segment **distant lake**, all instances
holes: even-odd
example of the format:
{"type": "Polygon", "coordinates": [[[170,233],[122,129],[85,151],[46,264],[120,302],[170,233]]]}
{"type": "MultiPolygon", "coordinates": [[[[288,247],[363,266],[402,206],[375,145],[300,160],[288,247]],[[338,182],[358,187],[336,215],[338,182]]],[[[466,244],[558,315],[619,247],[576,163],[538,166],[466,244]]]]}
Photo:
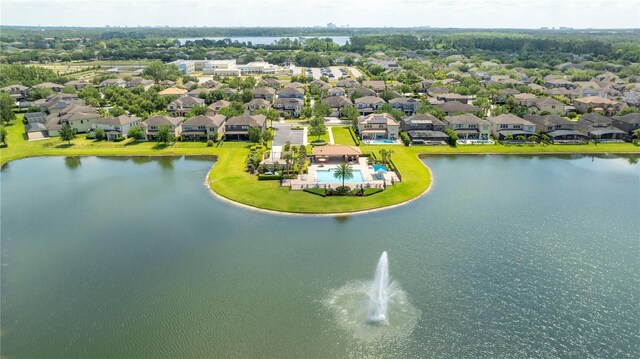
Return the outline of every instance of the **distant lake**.
{"type": "Polygon", "coordinates": [[[254,211],[222,202],[210,194],[203,181],[214,162],[208,158],[42,157],[9,162],[1,171],[1,288],[2,358],[396,358],[546,358],[551,357],[640,358],[640,240],[638,234],[640,211],[640,168],[637,157],[597,156],[467,156],[430,156],[424,160],[434,173],[435,183],[430,193],[402,207],[360,215],[332,217],[281,216],[254,211]],[[326,303],[335,290],[355,281],[370,280],[382,250],[388,251],[390,273],[417,311],[406,336],[389,340],[364,341],[353,336],[326,303]]]}
{"type": "MultiPolygon", "coordinates": [[[[283,38],[288,38],[292,40],[296,39],[319,38],[330,38],[337,44],[341,46],[345,45],[350,38],[349,36],[304,36],[300,37],[226,37],[234,41],[243,42],[247,43],[250,42],[254,45],[270,45],[279,40],[283,38]]],[[[204,38],[179,38],[180,43],[183,45],[188,41],[202,40],[204,38]]],[[[225,37],[206,37],[205,39],[212,40],[216,41],[225,39],[225,37]]]]}

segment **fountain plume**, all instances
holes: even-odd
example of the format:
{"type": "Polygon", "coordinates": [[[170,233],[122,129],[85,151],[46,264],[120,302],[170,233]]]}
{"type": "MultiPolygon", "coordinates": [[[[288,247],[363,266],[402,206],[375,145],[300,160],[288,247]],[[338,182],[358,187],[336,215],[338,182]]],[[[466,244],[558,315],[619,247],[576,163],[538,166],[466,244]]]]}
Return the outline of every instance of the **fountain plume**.
{"type": "Polygon", "coordinates": [[[387,323],[387,311],[390,298],[395,294],[395,284],[389,277],[387,252],[384,251],[381,256],[378,262],[373,280],[368,293],[369,297],[368,320],[373,323],[387,323]]]}

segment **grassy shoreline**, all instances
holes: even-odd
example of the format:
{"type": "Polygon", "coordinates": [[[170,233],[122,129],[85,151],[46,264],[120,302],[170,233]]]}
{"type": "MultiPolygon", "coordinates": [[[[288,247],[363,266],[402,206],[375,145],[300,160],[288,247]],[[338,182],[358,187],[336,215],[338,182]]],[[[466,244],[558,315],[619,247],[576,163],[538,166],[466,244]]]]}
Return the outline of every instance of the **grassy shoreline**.
{"type": "MultiPolygon", "coordinates": [[[[388,187],[387,191],[368,197],[321,197],[279,186],[279,181],[257,181],[255,176],[245,172],[245,159],[251,144],[240,142],[226,142],[220,147],[208,147],[203,142],[179,142],[166,146],[151,142],[135,142],[128,140],[118,143],[88,140],[82,135],[69,146],[58,139],[51,139],[29,142],[24,139],[24,128],[19,120],[13,125],[7,127],[9,147],[0,149],[0,165],[17,159],[38,156],[214,156],[218,160],[208,173],[206,183],[214,193],[228,200],[258,209],[287,213],[308,214],[344,214],[388,208],[414,200],[429,190],[433,179],[430,171],[421,159],[431,155],[484,154],[547,155],[568,154],[640,154],[640,147],[629,143],[570,145],[502,146],[504,145],[447,147],[441,146],[385,146],[365,145],[359,146],[363,152],[377,152],[383,148],[395,151],[392,157],[402,176],[402,182],[388,187]]],[[[355,145],[346,130],[333,128],[337,143],[355,145]]]]}

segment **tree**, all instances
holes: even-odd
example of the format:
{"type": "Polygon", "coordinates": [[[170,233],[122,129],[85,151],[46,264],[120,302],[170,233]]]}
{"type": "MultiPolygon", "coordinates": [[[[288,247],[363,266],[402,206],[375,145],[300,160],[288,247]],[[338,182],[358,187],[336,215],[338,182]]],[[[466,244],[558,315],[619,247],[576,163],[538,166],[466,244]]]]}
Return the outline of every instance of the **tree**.
{"type": "Polygon", "coordinates": [[[96,140],[100,141],[104,139],[105,139],[105,132],[103,128],[102,127],[98,127],[94,130],[95,138],[96,140]]]}
{"type": "Polygon", "coordinates": [[[350,179],[354,178],[353,171],[350,165],[346,163],[341,163],[337,168],[334,173],[334,178],[341,179],[342,181],[342,187],[344,187],[345,179],[350,179]]]}
{"type": "Polygon", "coordinates": [[[544,145],[548,143],[550,139],[548,135],[544,134],[541,134],[540,139],[541,137],[542,144],[544,145]]]}
{"type": "Polygon", "coordinates": [[[274,130],[272,129],[268,129],[265,131],[263,131],[262,135],[262,139],[265,144],[266,144],[274,138],[274,130]]]}
{"type": "Polygon", "coordinates": [[[195,106],[191,108],[184,117],[187,118],[203,115],[205,115],[206,114],[208,110],[206,106],[195,106]]]}
{"type": "Polygon", "coordinates": [[[109,116],[113,117],[117,117],[123,115],[124,115],[128,112],[119,106],[115,106],[110,109],[109,110],[109,116]]]}
{"type": "Polygon", "coordinates": [[[388,101],[394,98],[394,94],[389,90],[385,90],[381,95],[380,97],[386,102],[390,102],[388,101]]]}
{"type": "Polygon", "coordinates": [[[7,93],[3,92],[0,92],[0,116],[3,123],[7,124],[12,121],[16,118],[15,114],[12,109],[14,107],[15,103],[14,99],[7,93]]]}
{"type": "Polygon", "coordinates": [[[158,127],[158,131],[156,137],[159,142],[163,142],[166,145],[168,142],[173,140],[173,135],[171,134],[171,130],[170,126],[166,125],[162,125],[158,127]]]}
{"type": "Polygon", "coordinates": [[[283,157],[284,160],[285,158],[286,163],[285,163],[287,171],[289,171],[294,157],[292,152],[286,152],[283,157]]]}
{"type": "Polygon", "coordinates": [[[327,133],[327,129],[323,118],[317,117],[315,117],[310,121],[309,134],[313,136],[317,136],[317,140],[320,140],[320,136],[321,136],[327,133]]]}
{"type": "Polygon", "coordinates": [[[144,133],[143,129],[139,126],[134,126],[130,128],[127,134],[127,136],[134,139],[135,140],[140,140],[144,137],[144,133]]]}
{"type": "Polygon", "coordinates": [[[383,149],[379,151],[379,152],[381,156],[382,163],[385,164],[391,160],[391,155],[395,152],[392,150],[383,149]]]}
{"type": "Polygon", "coordinates": [[[331,110],[329,106],[325,104],[320,101],[316,101],[314,104],[313,109],[313,115],[317,117],[322,117],[322,118],[330,115],[331,114],[331,110]]]}
{"type": "Polygon", "coordinates": [[[257,126],[253,126],[248,129],[248,136],[250,141],[256,143],[256,144],[262,141],[263,136],[262,129],[257,126]]]}
{"type": "Polygon", "coordinates": [[[62,141],[67,141],[70,146],[71,139],[72,140],[76,138],[76,133],[74,129],[67,123],[59,130],[59,134],[60,136],[62,141]]]}
{"type": "Polygon", "coordinates": [[[279,112],[272,108],[266,108],[262,109],[258,109],[257,114],[265,115],[266,119],[270,121],[270,127],[273,127],[273,121],[279,121],[279,112]]]}
{"type": "Polygon", "coordinates": [[[77,91],[74,87],[70,86],[67,86],[63,88],[61,92],[67,94],[76,94],[77,92],[77,91]]]}
{"type": "Polygon", "coordinates": [[[3,146],[7,146],[7,131],[5,127],[0,127],[0,142],[2,142],[3,146]]]}
{"type": "Polygon", "coordinates": [[[182,76],[182,72],[180,70],[176,65],[172,64],[165,64],[160,61],[153,61],[144,69],[143,74],[146,77],[153,79],[157,83],[167,79],[174,81],[178,78],[182,76]]]}
{"type": "Polygon", "coordinates": [[[33,101],[46,98],[54,93],[54,91],[48,88],[34,88],[29,91],[27,98],[29,101],[33,101]]]}
{"type": "Polygon", "coordinates": [[[482,109],[485,114],[486,116],[491,106],[491,103],[488,98],[484,97],[477,97],[472,103],[473,105],[478,107],[482,109]]]}

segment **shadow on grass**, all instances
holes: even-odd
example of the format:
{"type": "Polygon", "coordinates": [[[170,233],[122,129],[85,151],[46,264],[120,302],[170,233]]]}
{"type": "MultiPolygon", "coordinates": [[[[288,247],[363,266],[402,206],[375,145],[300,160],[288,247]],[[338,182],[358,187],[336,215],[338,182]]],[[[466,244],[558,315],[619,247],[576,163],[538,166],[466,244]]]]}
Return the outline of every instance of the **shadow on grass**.
{"type": "Polygon", "coordinates": [[[53,147],[57,148],[62,149],[70,148],[74,146],[74,144],[65,143],[63,144],[59,144],[53,147]]]}
{"type": "Polygon", "coordinates": [[[165,149],[172,146],[172,144],[164,143],[157,143],[151,148],[154,150],[160,150],[165,149]]]}
{"type": "Polygon", "coordinates": [[[124,146],[134,146],[139,145],[143,143],[143,141],[134,140],[124,144],[124,146]]]}

